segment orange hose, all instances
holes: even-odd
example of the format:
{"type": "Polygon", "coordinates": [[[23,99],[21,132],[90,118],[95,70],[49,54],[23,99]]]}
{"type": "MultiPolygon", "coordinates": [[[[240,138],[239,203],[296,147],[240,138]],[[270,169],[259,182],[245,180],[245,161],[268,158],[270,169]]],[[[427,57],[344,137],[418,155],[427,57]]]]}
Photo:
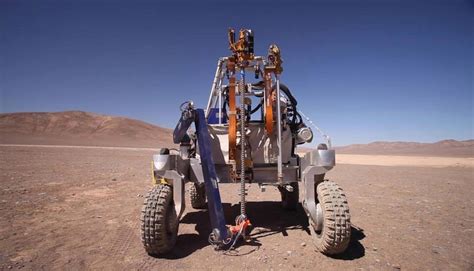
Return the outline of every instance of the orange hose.
{"type": "Polygon", "coordinates": [[[265,127],[267,134],[271,134],[273,130],[273,110],[271,98],[272,81],[271,72],[266,70],[265,69],[265,74],[264,78],[265,82],[265,105],[266,103],[265,110],[265,127]]]}

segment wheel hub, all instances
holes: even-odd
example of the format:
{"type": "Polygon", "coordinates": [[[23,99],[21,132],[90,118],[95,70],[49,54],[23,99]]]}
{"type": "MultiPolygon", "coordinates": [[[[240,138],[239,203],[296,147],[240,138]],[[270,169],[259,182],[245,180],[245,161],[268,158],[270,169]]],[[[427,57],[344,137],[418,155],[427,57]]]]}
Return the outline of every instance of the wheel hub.
{"type": "Polygon", "coordinates": [[[316,216],[314,220],[315,224],[313,226],[316,232],[318,232],[322,231],[324,223],[324,220],[322,211],[321,204],[317,203],[319,204],[316,204],[316,216]]]}

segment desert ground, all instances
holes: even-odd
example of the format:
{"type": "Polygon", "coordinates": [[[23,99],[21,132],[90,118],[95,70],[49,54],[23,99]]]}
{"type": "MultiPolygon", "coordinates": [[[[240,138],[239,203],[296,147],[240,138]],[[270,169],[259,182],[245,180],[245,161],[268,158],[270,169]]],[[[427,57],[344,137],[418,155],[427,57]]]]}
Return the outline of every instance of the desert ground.
{"type": "MultiPolygon", "coordinates": [[[[390,157],[378,157],[342,155],[333,171],[326,176],[337,182],[344,188],[350,204],[352,219],[352,239],[348,251],[336,257],[329,257],[314,251],[306,217],[302,208],[292,212],[284,211],[280,206],[277,188],[270,187],[262,193],[256,185],[250,185],[248,213],[255,227],[251,242],[239,244],[237,251],[228,252],[216,251],[206,242],[210,227],[207,210],[193,210],[188,201],[185,214],[181,220],[178,242],[173,252],[162,258],[151,257],[145,253],[140,240],[139,215],[145,195],[151,186],[150,161],[154,150],[143,148],[102,148],[1,145],[0,150],[1,197],[0,208],[0,269],[47,270],[79,270],[88,269],[119,270],[204,269],[227,270],[231,269],[276,270],[298,269],[405,270],[474,270],[474,201],[471,195],[474,190],[474,171],[472,159],[464,159],[462,165],[448,158],[441,158],[422,163],[423,158],[405,157],[405,163],[390,163],[390,157]]],[[[238,214],[238,185],[226,184],[220,186],[226,215],[229,222],[238,214]]]]}

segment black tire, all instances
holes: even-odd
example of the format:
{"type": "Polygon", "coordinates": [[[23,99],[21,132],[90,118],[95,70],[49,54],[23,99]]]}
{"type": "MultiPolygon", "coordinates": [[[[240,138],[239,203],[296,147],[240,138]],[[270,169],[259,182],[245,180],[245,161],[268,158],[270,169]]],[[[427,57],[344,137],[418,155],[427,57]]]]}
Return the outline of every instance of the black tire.
{"type": "Polygon", "coordinates": [[[348,246],[350,240],[351,232],[350,214],[347,200],[343,191],[335,182],[329,181],[322,181],[317,187],[318,200],[322,210],[323,220],[322,230],[316,231],[312,224],[310,228],[314,243],[317,250],[325,254],[330,255],[338,254],[344,252],[348,246]]]}
{"type": "Polygon", "coordinates": [[[164,184],[160,184],[153,187],[151,191],[147,195],[142,209],[141,220],[141,231],[142,241],[146,251],[151,255],[158,255],[167,253],[175,246],[177,237],[179,224],[173,200],[173,189],[168,185],[164,184]]]}
{"type": "Polygon", "coordinates": [[[205,209],[207,206],[206,201],[206,197],[205,188],[204,184],[192,183],[190,187],[190,198],[191,204],[194,209],[205,209]]]}
{"type": "Polygon", "coordinates": [[[278,186],[281,196],[281,201],[282,207],[286,210],[296,210],[299,202],[299,189],[298,182],[293,182],[289,184],[293,187],[293,192],[289,192],[284,186],[278,186]]]}

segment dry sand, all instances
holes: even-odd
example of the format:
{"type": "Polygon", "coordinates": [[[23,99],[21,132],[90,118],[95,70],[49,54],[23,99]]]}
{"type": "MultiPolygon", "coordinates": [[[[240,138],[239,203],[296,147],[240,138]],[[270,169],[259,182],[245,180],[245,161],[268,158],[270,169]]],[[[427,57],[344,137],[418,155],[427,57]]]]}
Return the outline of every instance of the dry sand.
{"type": "MultiPolygon", "coordinates": [[[[473,168],[469,167],[449,166],[440,169],[438,165],[453,165],[451,160],[429,160],[428,167],[417,157],[418,166],[412,161],[409,166],[394,166],[401,163],[399,158],[352,156],[340,156],[343,160],[326,176],[341,185],[346,193],[351,211],[352,237],[348,250],[338,257],[328,257],[314,251],[308,231],[307,217],[301,207],[294,213],[281,210],[278,190],[270,187],[262,194],[256,185],[250,185],[248,213],[255,227],[250,243],[240,245],[238,252],[230,255],[214,251],[206,241],[210,230],[208,211],[191,209],[187,193],[186,211],[181,221],[177,245],[170,255],[160,258],[149,257],[145,252],[140,241],[139,218],[144,195],[151,187],[149,163],[154,150],[118,148],[101,148],[25,146],[0,146],[0,269],[49,270],[159,270],[163,269],[210,270],[287,270],[291,269],[326,270],[474,270],[474,200],[472,196],[474,189],[473,168]],[[367,163],[387,163],[393,166],[372,166],[367,163]],[[344,161],[352,163],[366,163],[362,165],[344,165],[344,161]]],[[[220,186],[227,221],[231,222],[239,212],[238,185],[228,184],[220,186]]]]}

